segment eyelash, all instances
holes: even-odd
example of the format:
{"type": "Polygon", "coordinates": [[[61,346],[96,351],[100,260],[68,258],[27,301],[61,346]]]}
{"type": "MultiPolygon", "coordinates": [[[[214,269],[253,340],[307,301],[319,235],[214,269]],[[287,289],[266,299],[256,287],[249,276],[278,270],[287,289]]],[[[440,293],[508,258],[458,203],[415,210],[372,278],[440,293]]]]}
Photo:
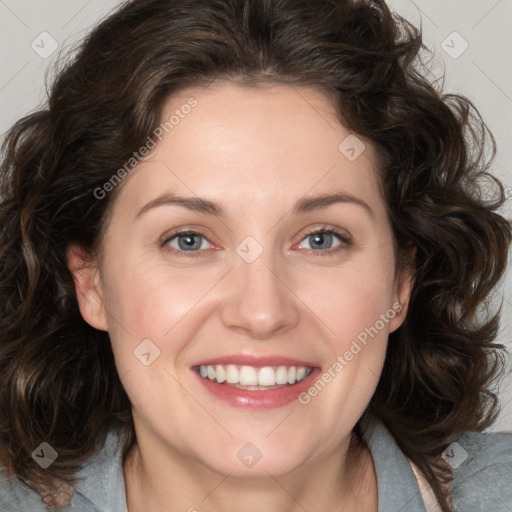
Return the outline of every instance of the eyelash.
{"type": "MultiPolygon", "coordinates": [[[[323,250],[313,249],[309,249],[310,254],[315,257],[318,256],[332,256],[351,245],[351,240],[347,235],[333,228],[320,228],[307,233],[302,237],[301,242],[308,237],[315,234],[321,234],[326,233],[335,235],[340,239],[341,243],[333,249],[323,250]]],[[[206,236],[199,232],[191,230],[175,231],[162,242],[161,246],[169,253],[183,255],[186,257],[195,257],[202,256],[202,250],[192,251],[185,251],[176,249],[167,245],[170,241],[179,236],[194,235],[202,237],[206,240],[210,241],[206,236]]]]}

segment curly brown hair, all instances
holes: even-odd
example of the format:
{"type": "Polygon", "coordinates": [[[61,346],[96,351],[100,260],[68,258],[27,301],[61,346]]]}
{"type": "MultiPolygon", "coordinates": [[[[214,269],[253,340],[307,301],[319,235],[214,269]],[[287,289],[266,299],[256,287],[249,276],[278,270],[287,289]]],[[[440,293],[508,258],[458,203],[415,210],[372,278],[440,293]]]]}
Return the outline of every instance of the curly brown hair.
{"type": "Polygon", "coordinates": [[[414,265],[414,284],[404,325],[390,335],[385,363],[376,392],[354,431],[361,440],[370,414],[380,417],[403,451],[424,473],[445,512],[452,510],[445,485],[451,478],[438,457],[454,437],[468,430],[482,431],[493,423],[500,407],[492,385],[505,372],[505,346],[494,343],[499,327],[499,312],[487,312],[492,294],[504,273],[512,235],[510,223],[497,212],[505,200],[503,185],[488,170],[496,150],[495,140],[472,103],[460,95],[444,94],[427,80],[420,64],[421,31],[392,13],[382,0],[134,0],[126,2],[93,30],[53,82],[47,107],[18,120],[5,137],[0,181],[0,454],[7,471],[41,493],[57,489],[57,480],[73,484],[76,471],[104,441],[107,431],[114,426],[124,433],[124,454],[135,442],[130,402],[116,371],[108,333],[94,329],[80,315],[73,278],[67,266],[66,252],[71,243],[79,243],[93,258],[101,249],[102,235],[112,205],[122,184],[99,201],[92,192],[106,183],[158,126],[164,102],[180,89],[226,79],[241,84],[275,83],[311,86],[326,93],[334,101],[342,124],[374,143],[380,162],[380,180],[392,226],[400,263],[414,265]],[[45,471],[28,456],[44,440],[58,451],[59,458],[45,471]],[[399,258],[411,242],[417,247],[414,263],[399,258]]]}

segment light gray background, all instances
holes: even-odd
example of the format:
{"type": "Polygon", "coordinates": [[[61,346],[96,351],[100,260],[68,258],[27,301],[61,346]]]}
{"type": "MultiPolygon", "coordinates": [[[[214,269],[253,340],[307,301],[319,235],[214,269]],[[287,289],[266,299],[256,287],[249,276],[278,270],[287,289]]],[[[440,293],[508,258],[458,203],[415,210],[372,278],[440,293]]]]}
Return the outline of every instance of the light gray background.
{"type": "MultiPolygon", "coordinates": [[[[510,53],[512,45],[512,0],[389,0],[392,9],[416,25],[422,24],[425,44],[431,52],[433,74],[438,77],[445,72],[445,91],[461,93],[474,101],[497,139],[498,151],[492,170],[507,184],[509,197],[512,197],[512,172],[510,166],[512,158],[512,76],[510,53]]],[[[0,112],[0,131],[2,135],[14,121],[33,110],[45,100],[44,74],[61,52],[65,53],[103,17],[120,4],[119,0],[0,0],[0,112]]],[[[505,297],[500,340],[512,350],[512,268],[504,280],[499,295],[505,297]]],[[[512,430],[512,375],[501,384],[502,413],[492,430],[512,430]]],[[[504,211],[508,218],[512,218],[512,206],[509,201],[504,211]]]]}

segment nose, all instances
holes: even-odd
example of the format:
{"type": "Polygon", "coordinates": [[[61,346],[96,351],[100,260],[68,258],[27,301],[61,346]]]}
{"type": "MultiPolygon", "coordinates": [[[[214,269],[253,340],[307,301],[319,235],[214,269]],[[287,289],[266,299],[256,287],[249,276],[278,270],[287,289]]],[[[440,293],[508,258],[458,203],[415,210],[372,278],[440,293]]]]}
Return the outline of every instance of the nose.
{"type": "Polygon", "coordinates": [[[228,297],[222,310],[222,321],[227,328],[239,331],[249,337],[260,340],[264,340],[274,337],[278,331],[283,332],[293,328],[298,324],[300,316],[299,311],[300,300],[294,292],[293,287],[286,279],[289,275],[283,271],[283,263],[277,265],[270,251],[264,251],[254,262],[248,263],[241,258],[237,258],[234,270],[230,272],[228,297]]]}

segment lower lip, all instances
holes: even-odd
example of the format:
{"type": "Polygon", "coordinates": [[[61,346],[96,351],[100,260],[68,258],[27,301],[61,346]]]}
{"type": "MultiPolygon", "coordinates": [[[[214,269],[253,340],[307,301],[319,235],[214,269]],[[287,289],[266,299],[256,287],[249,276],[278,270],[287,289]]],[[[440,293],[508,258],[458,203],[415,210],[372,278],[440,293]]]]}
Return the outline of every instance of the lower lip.
{"type": "Polygon", "coordinates": [[[208,379],[202,378],[196,370],[192,369],[192,371],[210,393],[218,399],[233,407],[247,409],[260,410],[277,408],[285,406],[297,399],[299,394],[307,390],[312,384],[320,372],[320,368],[313,368],[310,374],[302,381],[292,386],[287,386],[277,389],[256,391],[258,390],[248,390],[235,388],[224,384],[219,384],[208,379]]]}

